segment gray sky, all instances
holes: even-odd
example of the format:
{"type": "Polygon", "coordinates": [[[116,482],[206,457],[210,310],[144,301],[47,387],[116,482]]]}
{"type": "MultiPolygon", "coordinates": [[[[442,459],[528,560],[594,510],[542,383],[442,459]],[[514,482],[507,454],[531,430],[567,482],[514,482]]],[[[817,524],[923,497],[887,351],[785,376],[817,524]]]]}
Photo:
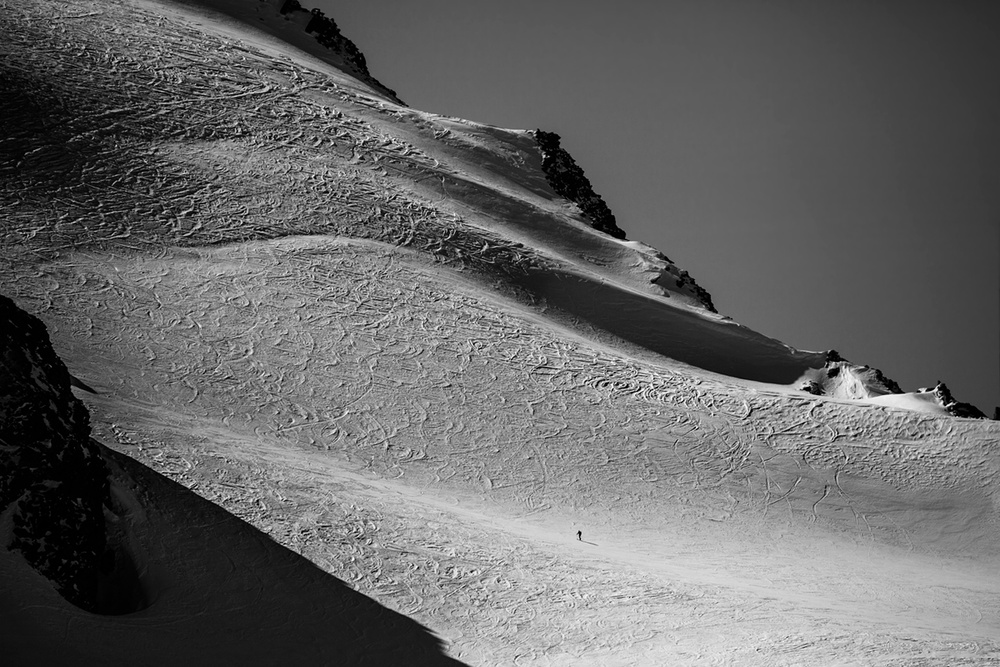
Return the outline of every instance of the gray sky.
{"type": "Polygon", "coordinates": [[[943,379],[959,400],[972,402],[989,414],[1000,401],[1000,2],[895,0],[672,2],[619,1],[303,0],[304,7],[321,7],[364,52],[372,73],[412,107],[506,127],[556,131],[630,237],[661,250],[711,292],[720,313],[801,349],[836,349],[853,362],[877,366],[909,391],[943,379]]]}

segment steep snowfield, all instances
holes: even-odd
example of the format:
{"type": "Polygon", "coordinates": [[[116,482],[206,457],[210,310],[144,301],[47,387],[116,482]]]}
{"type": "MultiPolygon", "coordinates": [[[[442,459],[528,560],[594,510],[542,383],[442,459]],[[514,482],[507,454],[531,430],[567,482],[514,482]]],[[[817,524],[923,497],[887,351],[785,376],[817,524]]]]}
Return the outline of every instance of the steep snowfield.
{"type": "Polygon", "coordinates": [[[996,491],[998,424],[899,408],[928,406],[925,396],[875,398],[861,370],[830,379],[825,353],[799,352],[704,309],[676,266],[652,248],[599,233],[547,184],[532,132],[501,129],[409,109],[348,76],[265,2],[221,0],[196,5],[125,0],[0,1],[0,114],[13,130],[0,145],[0,291],[43,320],[67,367],[98,394],[78,393],[90,410],[95,439],[108,446],[144,543],[149,606],[117,618],[88,615],[63,600],[12,553],[0,551],[0,605],[5,621],[0,648],[25,659],[33,652],[173,665],[177,643],[194,663],[258,654],[271,662],[353,654],[379,660],[414,638],[438,661],[428,629],[443,640],[449,655],[471,665],[672,665],[995,664],[1000,658],[996,491]],[[833,397],[795,390],[813,375],[833,397]]]}

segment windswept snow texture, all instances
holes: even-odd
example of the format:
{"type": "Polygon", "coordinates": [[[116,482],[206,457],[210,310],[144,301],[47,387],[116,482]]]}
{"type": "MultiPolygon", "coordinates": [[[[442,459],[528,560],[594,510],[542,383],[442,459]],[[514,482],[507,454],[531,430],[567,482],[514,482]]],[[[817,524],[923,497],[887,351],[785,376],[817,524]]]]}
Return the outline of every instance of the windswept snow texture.
{"type": "Polygon", "coordinates": [[[0,113],[9,132],[0,143],[0,289],[43,320],[70,371],[98,394],[79,393],[91,411],[94,438],[176,482],[172,485],[109,453],[147,514],[154,547],[140,561],[173,582],[140,613],[116,618],[85,617],[10,562],[0,561],[20,636],[49,650],[92,656],[98,640],[156,652],[197,626],[209,658],[270,650],[261,638],[290,632],[302,641],[344,628],[377,643],[421,628],[356,613],[352,602],[323,603],[348,592],[333,577],[440,636],[450,656],[471,665],[865,665],[996,664],[1000,660],[996,424],[795,392],[794,382],[827,363],[824,353],[799,352],[712,313],[662,252],[598,232],[547,181],[533,135],[407,109],[333,66],[312,38],[289,47],[270,3],[213,0],[202,5],[134,0],[0,1],[0,113]],[[318,566],[310,572],[286,548],[318,566]],[[300,626],[298,612],[319,609],[300,626]]]}
{"type": "MultiPolygon", "coordinates": [[[[256,8],[258,27],[292,44],[301,44],[325,61],[335,65],[339,69],[369,86],[392,101],[402,105],[395,92],[384,85],[372,76],[368,69],[365,57],[353,42],[341,33],[333,17],[325,16],[321,10],[304,8],[297,0],[259,0],[264,6],[258,4],[256,8]],[[303,37],[303,33],[309,36],[326,50],[319,50],[303,37]],[[279,15],[284,20],[275,20],[279,15]]],[[[215,0],[206,4],[236,17],[246,18],[248,0],[215,0]]]]}

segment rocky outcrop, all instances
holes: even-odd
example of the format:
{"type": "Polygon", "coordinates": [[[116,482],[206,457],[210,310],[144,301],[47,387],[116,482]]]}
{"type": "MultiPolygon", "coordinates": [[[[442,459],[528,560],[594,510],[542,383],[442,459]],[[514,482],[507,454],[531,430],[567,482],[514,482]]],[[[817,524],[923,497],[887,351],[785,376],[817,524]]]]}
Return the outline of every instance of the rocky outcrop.
{"type": "Polygon", "coordinates": [[[303,24],[305,32],[314,35],[319,43],[336,54],[340,58],[347,73],[381,92],[400,105],[404,105],[393,90],[384,85],[370,74],[364,55],[354,43],[342,34],[335,21],[318,9],[307,10],[296,0],[261,0],[276,7],[281,14],[294,21],[303,24]]]}
{"type": "Polygon", "coordinates": [[[0,296],[0,516],[9,517],[12,527],[3,547],[21,553],[29,564],[50,580],[67,600],[84,609],[98,611],[100,569],[106,550],[104,507],[109,495],[108,470],[98,449],[91,443],[88,412],[70,390],[71,376],[51,345],[43,322],[17,307],[10,299],[0,296]]]}
{"type": "Polygon", "coordinates": [[[678,289],[686,289],[693,293],[698,300],[703,304],[706,309],[713,313],[718,313],[715,307],[710,293],[705,289],[697,284],[694,279],[686,270],[680,270],[680,276],[675,283],[678,289]]]}
{"type": "Polygon", "coordinates": [[[865,377],[867,386],[875,390],[875,394],[899,394],[904,393],[899,384],[886,376],[880,369],[871,367],[867,365],[861,366],[855,366],[845,359],[835,350],[829,350],[826,354],[826,363],[825,367],[827,378],[835,378],[843,368],[849,368],[857,374],[865,377]]]}
{"type": "Polygon", "coordinates": [[[883,374],[881,370],[865,365],[856,365],[845,359],[835,350],[829,350],[826,354],[824,367],[808,371],[799,381],[797,388],[801,391],[816,395],[856,400],[891,394],[900,394],[904,392],[897,383],[883,374]]]}
{"type": "Polygon", "coordinates": [[[987,415],[970,403],[966,403],[960,402],[955,399],[946,385],[942,382],[938,381],[934,387],[930,388],[923,388],[918,391],[921,393],[933,393],[937,402],[943,407],[952,415],[958,417],[969,418],[986,419],[987,415]]]}
{"type": "MultiPolygon", "coordinates": [[[[595,193],[589,180],[570,154],[561,147],[560,138],[557,134],[538,129],[532,132],[542,157],[542,170],[550,187],[559,195],[576,204],[594,229],[619,239],[626,239],[626,233],[618,227],[615,217],[610,209],[600,196],[595,193]]],[[[697,284],[687,271],[681,270],[667,257],[658,251],[650,260],[655,263],[663,262],[663,272],[650,281],[672,292],[686,292],[710,312],[717,313],[709,292],[697,284]]]]}
{"type": "MultiPolygon", "coordinates": [[[[884,375],[879,369],[851,364],[835,350],[831,350],[826,353],[826,364],[821,368],[812,370],[803,375],[796,385],[797,389],[810,394],[855,400],[895,394],[905,393],[898,383],[884,375]]],[[[915,393],[922,394],[933,394],[934,402],[953,416],[959,417],[985,419],[986,415],[973,405],[956,401],[944,383],[939,382],[932,388],[921,388],[915,393]]]]}
{"type": "Polygon", "coordinates": [[[534,137],[542,156],[542,169],[550,186],[559,195],[578,205],[582,212],[593,228],[619,239],[626,239],[626,233],[618,227],[614,216],[610,209],[600,196],[596,194],[583,171],[569,154],[560,145],[560,137],[556,134],[539,130],[534,131],[534,137]]]}

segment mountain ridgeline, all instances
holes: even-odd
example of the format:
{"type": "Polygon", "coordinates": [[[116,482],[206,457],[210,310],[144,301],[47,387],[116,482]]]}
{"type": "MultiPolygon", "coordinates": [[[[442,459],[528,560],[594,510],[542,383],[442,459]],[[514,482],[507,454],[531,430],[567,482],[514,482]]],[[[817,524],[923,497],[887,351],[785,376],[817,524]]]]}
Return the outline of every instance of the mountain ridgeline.
{"type": "Polygon", "coordinates": [[[370,74],[365,57],[358,47],[349,39],[342,34],[336,22],[318,9],[305,9],[298,0],[259,0],[259,2],[269,5],[288,20],[301,25],[306,33],[313,35],[319,43],[341,59],[343,68],[351,75],[370,86],[399,104],[404,104],[396,95],[394,91],[383,84],[370,74]]]}
{"type": "MultiPolygon", "coordinates": [[[[810,372],[797,387],[809,393],[858,399],[901,392],[861,365],[848,383],[823,367],[822,353],[801,353],[762,335],[747,347],[733,347],[747,329],[684,311],[694,336],[679,332],[674,307],[653,305],[634,289],[717,314],[711,295],[662,253],[647,247],[640,259],[612,212],[553,131],[506,132],[476,139],[507,142],[497,150],[517,157],[498,164],[514,182],[533,191],[537,201],[518,200],[463,181],[470,190],[489,194],[483,210],[505,225],[517,217],[537,242],[548,232],[534,233],[538,221],[558,237],[561,221],[539,214],[554,194],[577,206],[571,216],[600,233],[585,240],[597,250],[586,250],[588,268],[608,267],[603,279],[581,281],[580,290],[607,290],[607,297],[627,299],[630,318],[607,318],[605,305],[580,295],[575,284],[513,239],[487,235],[443,214],[433,201],[445,188],[424,199],[411,197],[409,182],[452,184],[454,165],[441,165],[443,143],[417,145],[447,136],[443,123],[406,108],[393,91],[371,76],[361,50],[342,34],[335,21],[318,10],[308,11],[295,0],[215,0],[206,3],[279,38],[290,39],[363,85],[348,90],[321,73],[292,66],[233,41],[213,40],[213,48],[176,58],[158,35],[164,29],[143,18],[133,26],[133,40],[146,40],[148,54],[114,53],[81,43],[89,80],[49,76],[66,65],[60,51],[29,52],[29,45],[49,38],[44,25],[6,17],[14,25],[7,76],[0,79],[0,111],[12,129],[0,146],[0,197],[12,216],[8,233],[40,252],[50,252],[43,244],[106,247],[118,242],[193,245],[311,234],[365,238],[427,249],[443,261],[490,271],[528,273],[515,282],[530,295],[647,349],[706,370],[750,380],[787,384],[810,372]],[[377,111],[379,122],[366,123],[312,100],[317,95],[377,111]],[[295,160],[255,162],[253,150],[271,151],[278,145],[295,146],[295,160]],[[628,263],[638,278],[627,295],[605,282],[628,263]],[[197,166],[209,142],[230,153],[223,168],[197,166]],[[158,64],[143,60],[150,55],[176,60],[174,86],[163,86],[158,64]],[[391,138],[380,124],[408,118],[407,133],[391,138]],[[132,194],[155,190],[156,205],[135,204],[132,194]],[[299,165],[328,163],[327,173],[308,177],[299,165]],[[106,128],[107,108],[113,98],[118,114],[114,125],[106,128]],[[279,198],[269,194],[280,177],[285,193],[279,198]],[[716,334],[714,348],[702,336],[708,326],[716,334]],[[168,143],[148,139],[168,135],[168,143]],[[139,101],[129,90],[143,90],[139,101]],[[223,211],[226,201],[241,202],[223,211]],[[128,179],[133,189],[119,187],[128,179]]],[[[180,24],[170,27],[172,40],[204,39],[196,29],[180,24]]],[[[979,415],[948,396],[946,411],[959,416],[979,415]]]]}
{"type": "MultiPolygon", "coordinates": [[[[578,206],[583,216],[593,228],[614,238],[624,240],[627,233],[619,227],[612,211],[600,195],[595,192],[584,171],[561,145],[559,134],[538,129],[532,133],[542,158],[542,170],[549,185],[557,194],[578,206]]],[[[289,21],[299,25],[341,61],[340,65],[345,71],[398,104],[405,106],[394,91],[377,80],[370,72],[364,55],[354,43],[342,34],[335,20],[318,9],[307,10],[298,0],[258,0],[289,21]]],[[[717,312],[709,292],[697,284],[687,271],[680,271],[675,287],[691,291],[702,305],[711,312],[717,312]]]]}
{"type": "MultiPolygon", "coordinates": [[[[592,228],[615,239],[626,240],[626,232],[618,224],[614,214],[600,195],[596,193],[583,169],[561,145],[560,135],[538,129],[530,133],[541,157],[541,167],[545,180],[556,194],[577,206],[582,216],[592,228]]],[[[298,26],[307,34],[312,36],[339,68],[394,103],[405,106],[393,90],[384,85],[370,73],[365,56],[353,41],[342,34],[335,20],[318,9],[307,9],[297,0],[256,0],[258,17],[262,20],[269,14],[298,26]]],[[[891,394],[903,394],[904,390],[875,367],[853,365],[831,350],[832,357],[819,375],[810,371],[798,386],[802,391],[819,395],[855,399],[891,394]],[[835,379],[842,368],[851,370],[839,379],[835,379]],[[849,382],[843,381],[849,376],[854,379],[849,382]]],[[[666,289],[681,291],[691,295],[700,306],[712,313],[718,313],[710,293],[696,282],[687,271],[679,269],[666,255],[658,252],[658,258],[676,268],[672,271],[653,278],[652,282],[666,289]]],[[[920,391],[932,392],[938,405],[952,415],[969,418],[986,418],[985,414],[970,404],[957,401],[942,383],[938,382],[934,388],[920,391]]],[[[725,372],[723,368],[706,369],[725,372]]],[[[753,375],[737,374],[751,379],[753,375]]],[[[682,356],[679,360],[691,362],[682,356]]]]}
{"type": "Polygon", "coordinates": [[[957,401],[944,385],[908,393],[875,368],[848,363],[838,353],[798,350],[714,312],[711,298],[662,252],[627,236],[556,134],[508,128],[408,108],[369,75],[364,59],[331,19],[286,0],[63,0],[18,0],[0,16],[0,410],[0,664],[177,664],[510,665],[705,664],[823,666],[862,654],[873,663],[1000,665],[1000,456],[1000,425],[957,401]]]}
{"type": "Polygon", "coordinates": [[[594,228],[615,238],[626,239],[626,233],[618,227],[615,216],[605,202],[593,189],[583,170],[566,150],[561,147],[559,135],[538,129],[534,135],[542,155],[542,168],[551,187],[561,196],[577,204],[594,228]]]}

